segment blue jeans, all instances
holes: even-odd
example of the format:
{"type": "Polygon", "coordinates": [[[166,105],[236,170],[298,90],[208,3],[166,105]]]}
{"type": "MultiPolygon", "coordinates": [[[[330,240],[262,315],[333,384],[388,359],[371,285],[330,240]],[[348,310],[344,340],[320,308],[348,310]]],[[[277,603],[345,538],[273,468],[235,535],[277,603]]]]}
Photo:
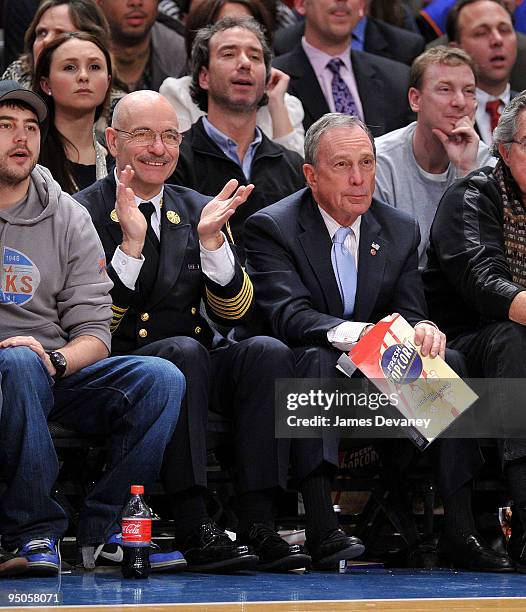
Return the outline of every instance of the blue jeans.
{"type": "Polygon", "coordinates": [[[7,490],[0,498],[0,529],[3,544],[8,548],[15,548],[36,537],[60,538],[68,528],[66,516],[61,506],[50,497],[58,472],[58,462],[47,424],[48,418],[80,433],[104,435],[109,438],[109,456],[105,473],[84,501],[79,523],[78,544],[83,545],[101,543],[118,530],[122,508],[128,497],[130,484],[148,484],[155,480],[160,471],[165,446],[172,436],[178,418],[180,405],[185,389],[185,380],[178,368],[168,361],[154,357],[113,357],[102,360],[54,383],[39,357],[27,347],[0,349],[0,479],[6,482],[7,490]]]}

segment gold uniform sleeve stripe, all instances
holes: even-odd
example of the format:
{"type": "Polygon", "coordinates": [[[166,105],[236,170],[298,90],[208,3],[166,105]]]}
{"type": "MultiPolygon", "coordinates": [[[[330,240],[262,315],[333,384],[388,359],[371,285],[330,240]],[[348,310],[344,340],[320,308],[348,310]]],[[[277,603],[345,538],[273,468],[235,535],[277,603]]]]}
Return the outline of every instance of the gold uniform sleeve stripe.
{"type": "Polygon", "coordinates": [[[222,304],[234,304],[239,301],[240,297],[248,288],[252,289],[252,284],[250,279],[247,273],[243,270],[244,278],[243,283],[241,288],[238,294],[232,298],[224,298],[217,296],[207,289],[206,290],[208,300],[208,298],[222,304]]]}
{"type": "Polygon", "coordinates": [[[117,306],[113,304],[111,307],[114,312],[116,313],[120,313],[124,314],[127,312],[128,308],[122,308],[117,306]]]}
{"type": "Polygon", "coordinates": [[[243,283],[240,290],[237,295],[231,298],[226,298],[220,297],[211,292],[207,287],[206,290],[207,300],[210,304],[214,304],[225,308],[230,306],[236,308],[240,301],[242,301],[247,293],[252,290],[252,284],[246,272],[243,272],[244,276],[243,279],[243,283]]]}
{"type": "Polygon", "coordinates": [[[128,309],[129,308],[123,308],[113,305],[111,306],[112,312],[112,320],[110,324],[110,333],[114,333],[116,331],[128,309]]]}
{"type": "Polygon", "coordinates": [[[214,294],[207,288],[206,291],[207,302],[213,312],[218,316],[225,319],[238,319],[245,315],[251,305],[253,297],[253,287],[251,281],[245,271],[243,284],[238,294],[232,298],[221,298],[214,294]]]}
{"type": "Polygon", "coordinates": [[[238,308],[234,309],[232,308],[224,309],[217,306],[211,305],[210,306],[214,313],[222,318],[227,319],[235,319],[244,316],[250,307],[252,302],[252,294],[248,293],[245,300],[240,304],[238,308]]]}

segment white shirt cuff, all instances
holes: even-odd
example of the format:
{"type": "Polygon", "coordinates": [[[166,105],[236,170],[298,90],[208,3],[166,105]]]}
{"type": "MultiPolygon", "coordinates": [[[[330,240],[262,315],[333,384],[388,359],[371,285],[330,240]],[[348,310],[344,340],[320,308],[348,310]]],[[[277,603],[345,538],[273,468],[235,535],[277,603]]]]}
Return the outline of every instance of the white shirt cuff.
{"type": "Polygon", "coordinates": [[[135,290],[135,285],[141,270],[143,264],[145,260],[144,256],[141,253],[141,258],[137,259],[126,254],[118,247],[117,247],[111,262],[112,266],[120,280],[128,289],[135,290]]]}
{"type": "Polygon", "coordinates": [[[371,323],[355,322],[346,321],[335,327],[328,330],[327,335],[328,341],[336,348],[345,352],[349,351],[358,340],[362,331],[371,323]]]}
{"type": "Polygon", "coordinates": [[[233,280],[235,273],[235,259],[229,244],[223,232],[221,232],[224,240],[222,245],[217,249],[212,251],[208,250],[200,243],[200,255],[202,272],[211,280],[221,286],[225,286],[233,280]]]}

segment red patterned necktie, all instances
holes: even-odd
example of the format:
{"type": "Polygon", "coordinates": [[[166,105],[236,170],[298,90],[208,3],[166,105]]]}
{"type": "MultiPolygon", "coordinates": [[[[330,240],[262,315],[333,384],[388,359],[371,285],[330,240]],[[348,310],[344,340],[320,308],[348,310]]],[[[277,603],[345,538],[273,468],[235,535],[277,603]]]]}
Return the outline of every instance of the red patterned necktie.
{"type": "Polygon", "coordinates": [[[499,109],[502,103],[500,99],[487,102],[486,107],[486,112],[490,115],[491,131],[493,132],[497,125],[501,115],[499,109]]]}

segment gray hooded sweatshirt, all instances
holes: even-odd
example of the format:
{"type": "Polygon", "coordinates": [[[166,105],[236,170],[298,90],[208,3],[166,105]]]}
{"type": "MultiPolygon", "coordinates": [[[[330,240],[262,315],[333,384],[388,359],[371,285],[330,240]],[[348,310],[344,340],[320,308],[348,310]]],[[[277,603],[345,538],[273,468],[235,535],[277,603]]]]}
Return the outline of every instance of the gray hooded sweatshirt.
{"type": "Polygon", "coordinates": [[[56,350],[75,338],[84,335],[97,337],[110,349],[111,298],[109,292],[113,285],[106,274],[104,251],[88,212],[68,194],[64,193],[46,168],[37,165],[31,174],[31,181],[27,196],[23,201],[6,210],[0,210],[0,254],[1,258],[0,277],[0,340],[17,335],[32,335],[48,350],[56,350]]]}

